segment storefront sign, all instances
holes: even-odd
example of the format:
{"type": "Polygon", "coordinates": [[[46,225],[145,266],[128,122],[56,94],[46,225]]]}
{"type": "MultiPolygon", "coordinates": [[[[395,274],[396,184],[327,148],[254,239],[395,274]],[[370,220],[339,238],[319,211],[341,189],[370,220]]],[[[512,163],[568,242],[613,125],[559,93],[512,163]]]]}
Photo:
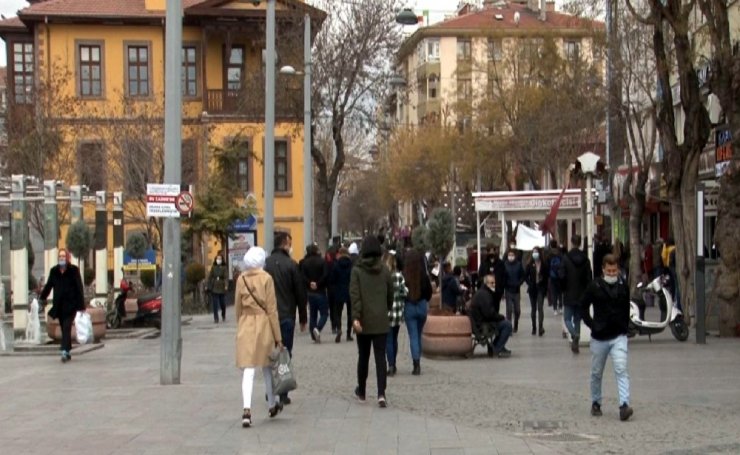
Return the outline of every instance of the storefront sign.
{"type": "Polygon", "coordinates": [[[732,140],[731,133],[728,127],[721,128],[718,128],[715,133],[715,142],[716,146],[715,151],[715,174],[718,178],[723,175],[729,166],[732,159],[732,140]]]}
{"type": "MultiPolygon", "coordinates": [[[[521,211],[550,209],[557,199],[559,195],[539,197],[516,197],[488,200],[480,200],[476,201],[476,211],[521,211]]],[[[581,208],[581,200],[580,195],[565,195],[561,200],[560,208],[581,208]]]]}

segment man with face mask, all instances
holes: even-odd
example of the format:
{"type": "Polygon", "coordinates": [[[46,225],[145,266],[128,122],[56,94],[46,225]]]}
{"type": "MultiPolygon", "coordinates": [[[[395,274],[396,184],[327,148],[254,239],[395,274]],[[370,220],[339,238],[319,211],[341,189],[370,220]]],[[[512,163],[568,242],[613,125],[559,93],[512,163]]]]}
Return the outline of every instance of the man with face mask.
{"type": "Polygon", "coordinates": [[[48,279],[40,295],[40,300],[44,302],[53,290],[53,305],[48,314],[54,319],[58,319],[62,331],[61,350],[61,361],[64,363],[72,359],[70,352],[72,348],[71,328],[78,311],[85,312],[84,291],[81,276],[78,267],[70,263],[70,257],[66,249],[60,249],[58,256],[58,265],[51,268],[48,279]]]}
{"type": "Polygon", "coordinates": [[[619,416],[622,421],[628,420],[634,411],[630,406],[630,389],[628,369],[628,334],[630,305],[629,300],[629,288],[620,277],[618,261],[614,255],[608,254],[603,259],[603,276],[597,278],[589,284],[581,301],[581,310],[583,321],[591,330],[590,349],[592,353],[591,379],[590,384],[592,405],[591,412],[592,416],[601,416],[602,392],[601,394],[603,372],[607,357],[611,356],[617,383],[620,407],[619,416]],[[595,314],[591,318],[589,310],[592,305],[595,314]]]}
{"type": "Polygon", "coordinates": [[[480,328],[482,324],[487,323],[494,325],[497,329],[498,335],[493,341],[493,348],[489,348],[489,355],[493,354],[503,358],[511,356],[511,352],[505,346],[512,332],[512,324],[499,313],[500,307],[500,297],[496,299],[496,277],[492,274],[486,274],[483,279],[481,288],[477,291],[472,300],[470,310],[471,323],[480,328]]]}
{"type": "Polygon", "coordinates": [[[224,263],[222,254],[219,252],[216,257],[210,271],[206,289],[210,294],[214,319],[214,323],[219,323],[219,307],[221,311],[221,321],[225,323],[225,314],[226,310],[225,301],[225,295],[227,291],[228,283],[228,271],[227,267],[224,263]]]}

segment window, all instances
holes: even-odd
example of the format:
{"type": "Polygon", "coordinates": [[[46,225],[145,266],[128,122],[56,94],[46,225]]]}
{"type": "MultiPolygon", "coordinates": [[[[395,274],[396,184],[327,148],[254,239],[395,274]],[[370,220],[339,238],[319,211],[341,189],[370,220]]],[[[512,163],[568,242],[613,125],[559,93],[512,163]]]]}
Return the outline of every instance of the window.
{"type": "Polygon", "coordinates": [[[34,48],[33,43],[27,42],[14,42],[12,47],[13,51],[13,96],[12,98],[16,104],[28,104],[32,103],[32,99],[34,82],[34,48]]]}
{"type": "Polygon", "coordinates": [[[472,55],[472,44],[470,39],[457,39],[457,60],[470,60],[472,55]]]}
{"type": "Polygon", "coordinates": [[[242,89],[245,55],[243,46],[232,46],[229,51],[228,59],[226,59],[225,74],[226,81],[225,85],[228,91],[237,91],[242,89]]]}
{"type": "Polygon", "coordinates": [[[426,55],[428,61],[439,61],[440,43],[439,39],[431,39],[426,41],[426,55]]]}
{"type": "Polygon", "coordinates": [[[78,94],[82,97],[101,97],[103,92],[102,85],[103,76],[102,75],[102,46],[98,44],[80,44],[78,48],[78,94]]]}
{"type": "Polygon", "coordinates": [[[572,60],[577,60],[580,55],[580,41],[565,41],[564,46],[565,54],[567,59],[572,60]]]}
{"type": "Polygon", "coordinates": [[[197,76],[198,72],[197,57],[197,48],[194,46],[184,46],[182,49],[182,92],[184,97],[196,97],[198,94],[198,80],[197,76]]]}
{"type": "Polygon", "coordinates": [[[186,139],[182,141],[181,156],[181,178],[183,184],[193,184],[197,183],[198,172],[197,171],[197,142],[193,139],[186,139]]]}
{"type": "Polygon", "coordinates": [[[251,191],[251,157],[252,153],[251,148],[251,143],[249,140],[242,138],[232,138],[227,146],[236,152],[236,165],[234,170],[234,174],[237,186],[242,193],[245,193],[251,191]]]}
{"type": "Polygon", "coordinates": [[[458,79],[458,100],[468,100],[472,99],[472,79],[458,79]]]}
{"type": "Polygon", "coordinates": [[[127,45],[127,95],[134,97],[142,97],[149,96],[150,92],[149,61],[149,47],[146,45],[127,45]]]}
{"type": "Polygon", "coordinates": [[[503,47],[501,39],[488,39],[488,60],[497,62],[503,60],[503,47]]]}
{"type": "Polygon", "coordinates": [[[290,174],[289,169],[289,157],[288,142],[284,140],[277,140],[275,143],[275,192],[290,192],[289,178],[290,174]]]}
{"type": "Polygon", "coordinates": [[[438,90],[438,77],[434,74],[433,73],[429,76],[428,81],[428,98],[433,99],[437,98],[438,90]]]}
{"type": "MultiPolygon", "coordinates": [[[[125,164],[125,175],[122,176],[124,181],[124,186],[126,194],[130,196],[138,196],[146,194],[146,184],[152,181],[152,153],[150,145],[146,139],[139,141],[134,139],[123,144],[123,149],[125,164]]],[[[85,144],[89,146],[95,144],[85,144]]]]}
{"type": "Polygon", "coordinates": [[[100,191],[106,189],[107,177],[107,166],[104,144],[101,142],[83,142],[78,145],[78,170],[79,180],[82,185],[87,185],[90,191],[100,191]]]}

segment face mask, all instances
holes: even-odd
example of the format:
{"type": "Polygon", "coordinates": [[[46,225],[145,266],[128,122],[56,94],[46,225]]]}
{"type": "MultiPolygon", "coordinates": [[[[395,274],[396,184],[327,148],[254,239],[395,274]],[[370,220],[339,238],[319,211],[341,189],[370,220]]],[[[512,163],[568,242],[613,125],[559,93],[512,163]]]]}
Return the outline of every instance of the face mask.
{"type": "Polygon", "coordinates": [[[488,288],[493,292],[495,292],[495,285],[487,285],[488,288]]]}
{"type": "Polygon", "coordinates": [[[533,253],[532,256],[534,260],[539,260],[540,256],[539,253],[533,253]]]}
{"type": "Polygon", "coordinates": [[[509,263],[510,262],[514,262],[515,258],[515,256],[508,256],[509,263]]]}
{"type": "Polygon", "coordinates": [[[606,283],[612,285],[617,283],[618,279],[618,277],[616,276],[604,276],[603,278],[606,283]]]}
{"type": "Polygon", "coordinates": [[[291,246],[288,251],[288,252],[291,257],[293,253],[293,249],[291,246]]]}
{"type": "Polygon", "coordinates": [[[58,261],[58,265],[63,268],[66,267],[66,260],[63,259],[58,261]]]}
{"type": "Polygon", "coordinates": [[[222,260],[221,259],[217,259],[216,262],[216,264],[220,265],[222,264],[222,260]]]}

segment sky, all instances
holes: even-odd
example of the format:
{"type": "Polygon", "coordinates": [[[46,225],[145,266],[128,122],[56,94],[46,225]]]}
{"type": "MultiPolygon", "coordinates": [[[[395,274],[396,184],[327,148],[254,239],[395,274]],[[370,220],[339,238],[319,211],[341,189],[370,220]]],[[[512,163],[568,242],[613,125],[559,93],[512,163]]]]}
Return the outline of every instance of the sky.
{"type": "MultiPolygon", "coordinates": [[[[423,10],[429,10],[430,22],[436,22],[442,20],[446,14],[450,14],[454,12],[458,4],[459,0],[407,0],[406,3],[409,7],[413,7],[416,12],[421,15],[423,10]]],[[[26,0],[0,0],[0,13],[7,17],[15,16],[16,12],[27,5],[26,0]]],[[[6,66],[5,45],[0,45],[0,66],[6,66]]]]}

